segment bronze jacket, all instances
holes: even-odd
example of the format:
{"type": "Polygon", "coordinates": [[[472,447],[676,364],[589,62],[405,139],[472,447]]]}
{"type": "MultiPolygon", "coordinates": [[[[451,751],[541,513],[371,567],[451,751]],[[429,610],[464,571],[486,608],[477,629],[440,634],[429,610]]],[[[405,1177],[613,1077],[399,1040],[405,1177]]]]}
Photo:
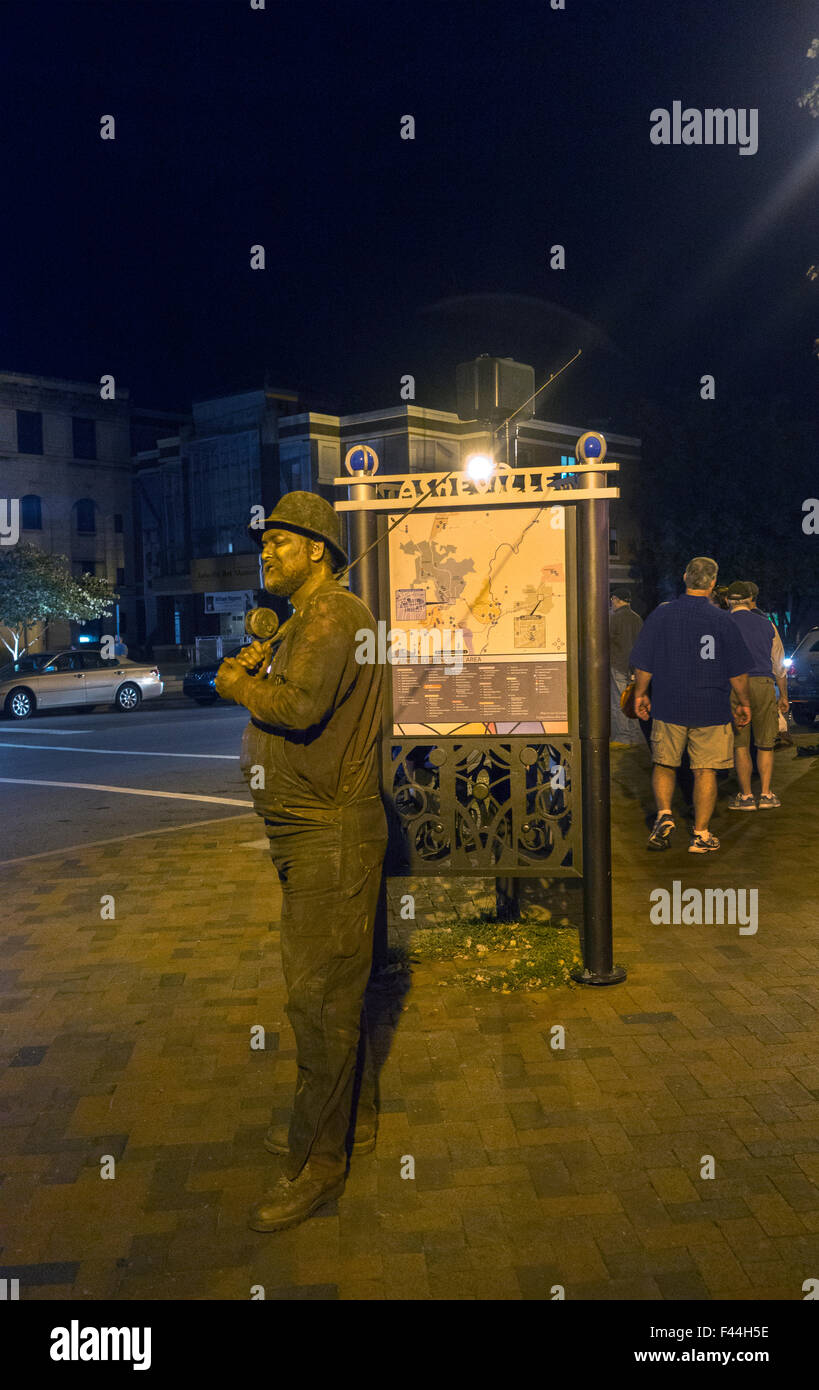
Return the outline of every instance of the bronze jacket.
{"type": "Polygon", "coordinates": [[[272,820],[303,817],[312,820],[333,818],[341,807],[379,795],[376,739],[381,726],[383,671],[381,665],[356,662],[357,632],[376,629],[368,606],[333,579],[328,579],[290,619],[271,664],[258,675],[247,674],[234,687],[233,698],[248,709],[252,717],[243,736],[241,766],[259,813],[272,820]],[[258,767],[264,770],[264,787],[252,786],[259,781],[258,767]]]}

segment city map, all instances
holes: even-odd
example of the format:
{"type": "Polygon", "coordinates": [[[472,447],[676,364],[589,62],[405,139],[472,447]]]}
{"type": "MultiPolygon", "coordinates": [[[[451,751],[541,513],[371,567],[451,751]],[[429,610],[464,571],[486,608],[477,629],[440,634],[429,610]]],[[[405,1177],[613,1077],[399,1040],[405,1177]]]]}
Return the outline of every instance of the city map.
{"type": "Polygon", "coordinates": [[[492,733],[562,731],[566,726],[566,641],[565,535],[562,508],[540,507],[417,513],[403,518],[390,537],[391,627],[431,635],[419,658],[400,661],[393,666],[394,725],[396,733],[492,733]],[[433,648],[436,629],[442,658],[422,660],[433,648]],[[464,654],[457,663],[454,655],[460,648],[464,654]]]}

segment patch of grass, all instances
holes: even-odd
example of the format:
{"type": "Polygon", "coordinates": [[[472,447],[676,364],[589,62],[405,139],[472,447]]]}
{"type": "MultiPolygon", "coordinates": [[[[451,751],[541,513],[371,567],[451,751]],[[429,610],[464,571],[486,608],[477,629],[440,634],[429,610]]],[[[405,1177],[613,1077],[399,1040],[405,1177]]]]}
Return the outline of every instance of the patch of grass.
{"type": "MultiPolygon", "coordinates": [[[[468,985],[503,993],[561,987],[576,987],[570,976],[570,970],[581,962],[578,932],[574,928],[533,923],[500,923],[481,913],[436,929],[418,929],[412,933],[408,948],[397,947],[396,964],[400,953],[402,967],[407,968],[414,962],[468,962],[453,973],[451,984],[468,985]]],[[[443,979],[439,983],[444,986],[451,981],[443,979]]]]}

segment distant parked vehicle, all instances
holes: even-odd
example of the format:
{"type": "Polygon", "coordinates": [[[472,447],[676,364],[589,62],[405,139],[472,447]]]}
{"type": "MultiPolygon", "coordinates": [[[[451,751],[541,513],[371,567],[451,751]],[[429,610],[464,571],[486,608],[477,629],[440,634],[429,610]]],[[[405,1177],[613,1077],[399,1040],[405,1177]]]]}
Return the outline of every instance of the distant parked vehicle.
{"type": "Polygon", "coordinates": [[[39,653],[23,657],[0,670],[0,705],[11,719],[20,720],[28,718],[37,710],[79,706],[91,707],[97,704],[112,704],[121,711],[130,712],[137,708],[142,700],[160,697],[164,688],[158,667],[133,663],[127,659],[105,659],[97,652],[70,649],[57,653],[39,653]]]}
{"type": "Polygon", "coordinates": [[[819,627],[812,629],[804,636],[786,661],[790,712],[795,723],[805,726],[812,726],[819,710],[819,627]]]}
{"type": "MultiPolygon", "coordinates": [[[[214,687],[215,679],[221,660],[214,661],[191,667],[184,676],[183,683],[183,694],[191,698],[199,705],[206,706],[215,704],[220,698],[214,687]]],[[[225,651],[222,659],[235,656],[243,648],[241,643],[225,651]]]]}
{"type": "Polygon", "coordinates": [[[25,655],[14,661],[8,661],[0,665],[0,683],[15,675],[38,670],[41,666],[53,659],[52,654],[39,652],[25,655]]]}

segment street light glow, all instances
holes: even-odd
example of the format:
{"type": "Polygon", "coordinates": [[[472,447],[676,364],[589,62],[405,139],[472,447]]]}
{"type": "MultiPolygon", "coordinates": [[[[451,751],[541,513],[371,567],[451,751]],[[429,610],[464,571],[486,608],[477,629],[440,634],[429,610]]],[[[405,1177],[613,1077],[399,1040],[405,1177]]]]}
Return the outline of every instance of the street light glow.
{"type": "Polygon", "coordinates": [[[487,455],[475,454],[468,459],[466,465],[466,474],[472,481],[479,482],[487,481],[492,476],[495,466],[493,459],[487,455]]]}

